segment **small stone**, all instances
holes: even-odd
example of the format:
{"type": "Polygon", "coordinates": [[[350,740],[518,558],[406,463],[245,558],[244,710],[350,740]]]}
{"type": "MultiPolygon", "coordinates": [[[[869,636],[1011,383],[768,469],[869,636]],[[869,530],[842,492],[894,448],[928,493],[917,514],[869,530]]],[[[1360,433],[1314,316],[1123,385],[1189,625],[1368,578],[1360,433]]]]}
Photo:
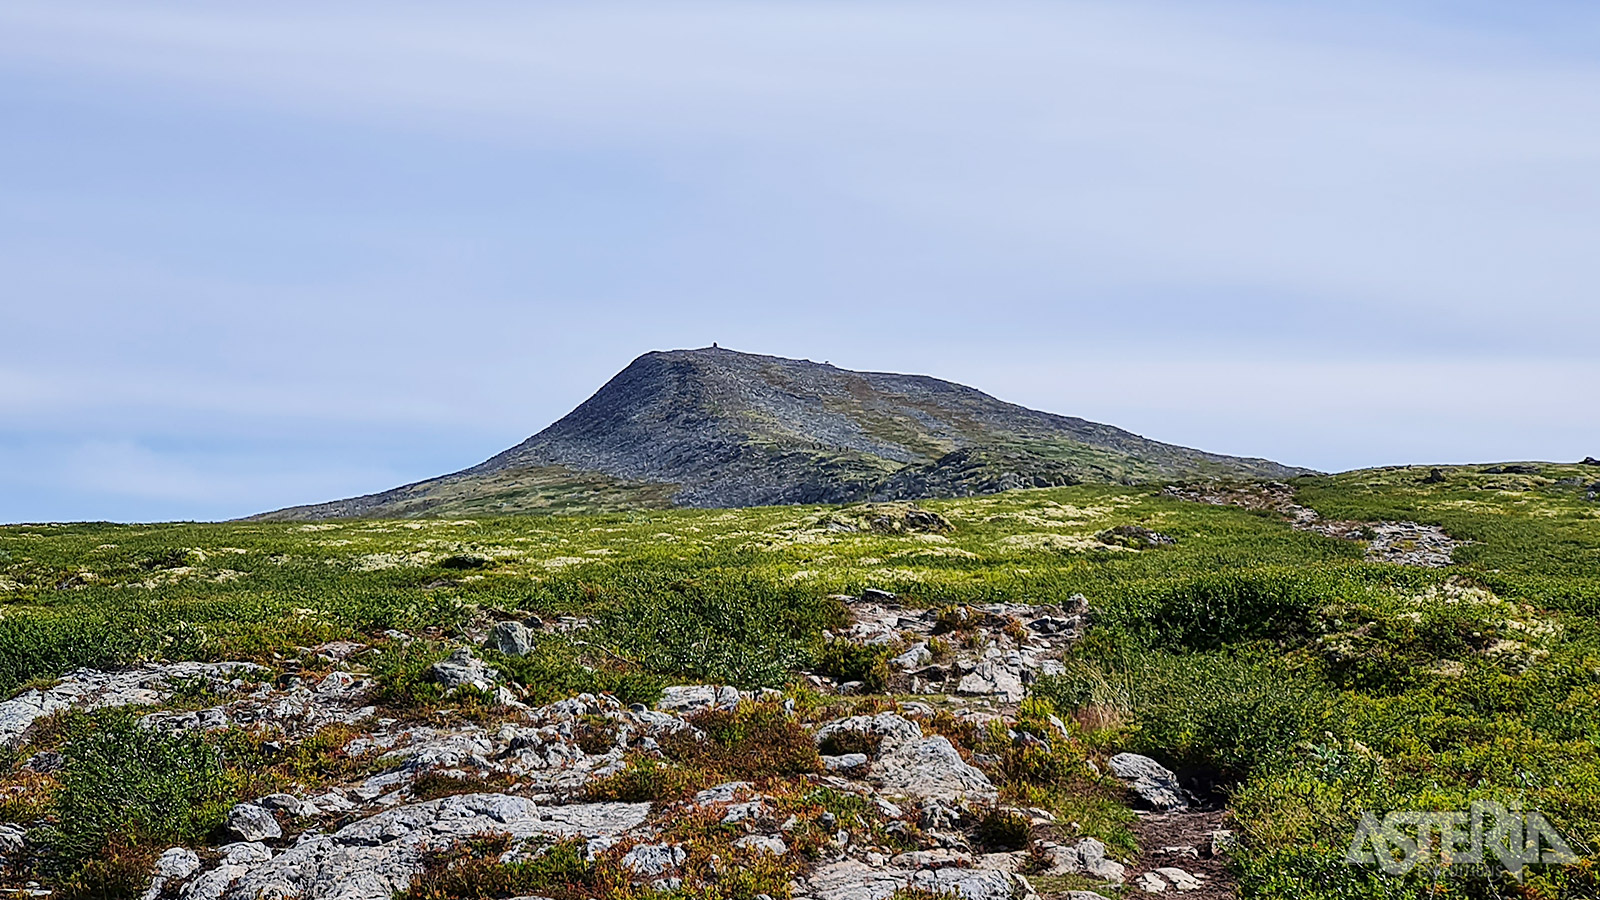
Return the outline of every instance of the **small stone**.
{"type": "Polygon", "coordinates": [[[0,857],[10,856],[21,853],[25,849],[26,843],[26,831],[21,827],[14,824],[6,823],[0,825],[0,857]]]}
{"type": "Polygon", "coordinates": [[[932,654],[926,642],[919,642],[914,644],[903,653],[889,661],[889,665],[899,670],[910,670],[918,668],[932,661],[932,654]]]}
{"type": "Polygon", "coordinates": [[[717,687],[709,685],[679,685],[665,688],[657,705],[660,710],[670,712],[690,712],[711,707],[717,702],[718,696],[717,687]]]}

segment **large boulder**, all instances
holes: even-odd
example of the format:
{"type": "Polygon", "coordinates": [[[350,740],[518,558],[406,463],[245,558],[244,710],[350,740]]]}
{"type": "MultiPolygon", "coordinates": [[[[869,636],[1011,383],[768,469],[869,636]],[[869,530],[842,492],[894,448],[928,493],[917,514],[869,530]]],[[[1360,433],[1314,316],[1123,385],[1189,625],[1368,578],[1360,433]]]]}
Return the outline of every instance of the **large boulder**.
{"type": "Polygon", "coordinates": [[[1143,804],[1154,810],[1171,811],[1187,809],[1190,805],[1190,795],[1181,786],[1173,773],[1151,758],[1131,753],[1118,753],[1108,760],[1113,775],[1126,782],[1143,804]]]}
{"type": "Polygon", "coordinates": [[[854,716],[827,723],[816,731],[815,740],[820,748],[843,741],[873,747],[875,756],[892,753],[907,745],[923,739],[923,732],[919,725],[895,713],[886,712],[871,716],[854,716]]]}
{"type": "Polygon", "coordinates": [[[998,795],[995,787],[982,772],[965,762],[950,741],[942,736],[934,736],[899,746],[892,752],[881,756],[869,771],[869,779],[885,794],[919,799],[930,798],[950,799],[957,798],[991,801],[998,795]]]}

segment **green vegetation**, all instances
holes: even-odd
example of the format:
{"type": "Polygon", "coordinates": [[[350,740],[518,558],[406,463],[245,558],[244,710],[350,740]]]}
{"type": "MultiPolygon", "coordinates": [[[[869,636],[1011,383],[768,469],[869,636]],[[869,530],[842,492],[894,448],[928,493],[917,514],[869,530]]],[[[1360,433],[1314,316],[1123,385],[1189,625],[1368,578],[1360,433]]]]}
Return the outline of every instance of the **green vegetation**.
{"type": "MultiPolygon", "coordinates": [[[[43,684],[73,668],[160,659],[253,660],[275,671],[312,660],[304,648],[339,638],[369,643],[386,715],[445,716],[446,698],[425,673],[469,627],[504,618],[571,621],[566,632],[541,634],[528,657],[481,654],[541,702],[589,690],[645,703],[679,680],[784,687],[802,668],[884,689],[884,652],[829,640],[848,617],[836,595],[883,588],[912,604],[954,608],[991,602],[1064,603],[1076,593],[1088,598],[1093,624],[1062,675],[1040,682],[1017,723],[1039,746],[944,723],[963,750],[987,757],[1005,802],[1054,810],[1126,854],[1134,841],[1117,787],[1089,774],[1088,762],[1120,749],[1142,752],[1210,784],[1231,808],[1242,843],[1234,863],[1246,897],[1424,898],[1509,896],[1506,882],[1382,878],[1342,862],[1360,811],[1463,809],[1471,799],[1513,800],[1544,812],[1588,863],[1533,872],[1517,890],[1537,898],[1596,897],[1594,858],[1600,823],[1600,508],[1585,492],[1600,468],[1547,466],[1537,473],[1487,473],[1478,467],[1370,471],[1296,480],[1298,500],[1330,519],[1428,522],[1466,541],[1449,570],[1416,569],[1365,561],[1361,544],[1292,528],[1272,513],[1178,501],[1154,487],[1083,485],[923,503],[950,528],[856,529],[860,511],[814,506],[509,518],[157,525],[31,525],[0,528],[0,690],[43,684]],[[1175,544],[1140,548],[1101,543],[1095,535],[1130,524],[1173,537],[1175,544]]],[[[136,728],[127,715],[96,715],[37,734],[9,761],[2,816],[51,826],[51,865],[84,884],[117,882],[116,860],[147,866],[150,851],[204,836],[242,784],[257,792],[280,779],[305,783],[364,764],[338,755],[336,739],[315,751],[263,747],[238,728],[204,740],[136,728]],[[55,747],[66,755],[58,773],[23,772],[26,754],[55,747]]],[[[636,760],[594,793],[619,799],[679,798],[716,781],[816,770],[815,750],[760,703],[700,724],[712,737],[696,747],[664,747],[668,760],[636,760]]],[[[601,871],[554,848],[527,870],[499,865],[491,848],[463,848],[435,861],[414,896],[599,896],[601,871]]],[[[1017,843],[1016,823],[997,818],[985,831],[999,848],[1017,843]]],[[[455,696],[448,715],[475,716],[474,698],[455,696]]],[[[822,814],[824,798],[794,798],[794,808],[822,814]]],[[[756,881],[783,883],[776,868],[756,881]]]]}

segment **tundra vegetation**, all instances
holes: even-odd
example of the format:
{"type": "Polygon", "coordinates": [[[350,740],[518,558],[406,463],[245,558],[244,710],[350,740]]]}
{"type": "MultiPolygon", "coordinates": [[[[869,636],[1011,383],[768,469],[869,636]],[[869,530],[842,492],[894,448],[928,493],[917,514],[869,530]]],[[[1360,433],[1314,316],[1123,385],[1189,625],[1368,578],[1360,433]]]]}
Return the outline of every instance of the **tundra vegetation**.
{"type": "MultiPolygon", "coordinates": [[[[685,714],[694,736],[666,735],[580,787],[590,802],[651,803],[656,839],[686,849],[673,884],[641,885],[639,859],[567,838],[513,854],[505,834],[484,833],[429,856],[406,897],[788,897],[796,878],[838,846],[837,833],[892,854],[918,852],[920,825],[881,816],[870,798],[828,786],[820,760],[875,755],[881,735],[838,732],[816,747],[815,728],[843,716],[923,707],[922,729],[945,738],[996,786],[997,795],[967,809],[972,849],[1037,857],[1040,838],[1094,837],[1129,865],[1155,851],[1106,760],[1121,751],[1148,755],[1174,770],[1234,835],[1224,865],[1239,896],[1273,898],[1597,898],[1600,889],[1600,508],[1596,466],[1390,468],[1294,479],[1294,500],[1333,521],[1435,525],[1460,543],[1449,567],[1406,566],[1369,558],[1363,541],[1292,527],[1279,511],[1191,502],[1155,486],[1078,485],[896,506],[805,506],[458,519],[135,525],[16,525],[0,529],[0,694],[45,691],[75,669],[116,670],[149,663],[252,662],[234,678],[267,689],[348,672],[374,683],[364,716],[286,734],[267,723],[161,729],[145,717],[197,713],[219,703],[215,678],[171,683],[153,706],[63,709],[30,722],[0,757],[0,822],[7,885],[35,882],[66,897],[141,897],[168,848],[194,847],[208,866],[237,802],[277,793],[305,797],[382,772],[383,749],[364,738],[372,721],[494,728],[521,722],[526,709],[587,693],[652,706],[670,684],[730,685],[756,693],[740,705],[685,714]],[[965,716],[946,695],[918,692],[888,664],[911,643],[846,643],[856,598],[886,591],[905,607],[940,610],[931,659],[988,639],[963,629],[971,611],[998,603],[1067,608],[1085,598],[1087,625],[1059,666],[987,719],[965,716]],[[1576,865],[1531,867],[1519,881],[1497,871],[1385,874],[1344,861],[1362,811],[1465,809],[1476,798],[1542,811],[1582,859],[1576,865]],[[786,829],[787,855],[754,852],[722,815],[700,815],[692,798],[727,782],[752,783],[786,829]],[[465,645],[494,673],[494,684],[448,685],[433,668],[465,645]],[[497,621],[556,623],[526,631],[526,652],[501,652],[487,636],[497,621]],[[317,648],[360,647],[349,657],[317,648]]],[[[407,789],[415,801],[520,789],[513,774],[418,776],[407,789]]],[[[617,743],[617,719],[587,713],[573,720],[572,744],[597,753],[617,743]]],[[[1079,874],[1033,878],[1040,894],[1117,889],[1079,874]]],[[[356,820],[347,813],[317,822],[324,832],[356,820]]],[[[939,894],[913,884],[901,896],[939,894]]]]}

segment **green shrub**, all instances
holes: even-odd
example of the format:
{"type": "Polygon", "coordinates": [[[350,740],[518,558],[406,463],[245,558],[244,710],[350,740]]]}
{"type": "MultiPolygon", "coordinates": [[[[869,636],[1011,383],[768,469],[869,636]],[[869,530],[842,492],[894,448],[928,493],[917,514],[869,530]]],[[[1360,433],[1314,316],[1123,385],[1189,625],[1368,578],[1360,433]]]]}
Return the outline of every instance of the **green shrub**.
{"type": "Polygon", "coordinates": [[[118,710],[84,718],[69,730],[62,750],[64,762],[54,800],[57,824],[42,839],[55,861],[71,866],[100,852],[113,837],[132,844],[156,846],[197,843],[224,821],[234,800],[231,781],[218,748],[196,733],[170,733],[140,726],[134,713],[118,710]]]}
{"type": "Polygon", "coordinates": [[[992,808],[983,811],[973,829],[973,835],[979,846],[991,852],[1005,852],[1028,848],[1031,834],[1031,823],[1027,817],[1015,811],[992,808]]]}
{"type": "Polygon", "coordinates": [[[888,662],[892,652],[888,646],[860,644],[845,639],[835,639],[823,643],[814,665],[814,671],[842,683],[860,682],[863,693],[880,693],[886,690],[890,673],[888,662]]]}

